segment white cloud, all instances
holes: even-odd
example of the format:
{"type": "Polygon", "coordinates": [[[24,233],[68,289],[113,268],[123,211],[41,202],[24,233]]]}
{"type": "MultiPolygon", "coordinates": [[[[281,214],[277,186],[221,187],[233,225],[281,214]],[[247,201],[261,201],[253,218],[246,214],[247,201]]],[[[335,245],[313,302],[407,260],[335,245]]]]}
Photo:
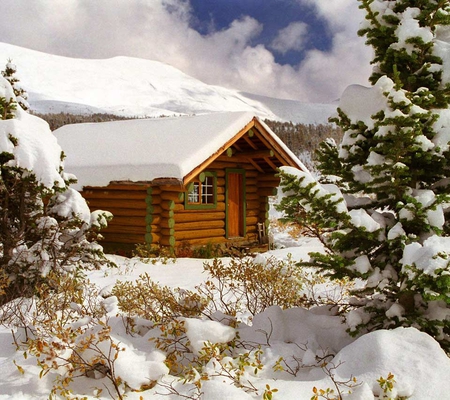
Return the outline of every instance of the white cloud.
{"type": "MultiPolygon", "coordinates": [[[[294,98],[306,101],[329,101],[338,98],[347,85],[353,83],[365,83],[369,74],[370,51],[364,47],[364,41],[356,36],[358,23],[363,18],[355,0],[295,0],[308,2],[326,22],[333,35],[332,49],[328,52],[308,51],[305,60],[297,67],[277,64],[270,50],[261,45],[252,45],[252,40],[260,34],[263,25],[249,16],[236,20],[225,29],[202,36],[190,27],[189,22],[192,17],[189,0],[2,0],[2,11],[0,15],[0,40],[17,45],[66,56],[88,58],[104,58],[121,55],[145,58],[166,62],[205,82],[236,88],[244,91],[283,98],[294,98]]],[[[291,24],[280,33],[276,46],[279,51],[301,48],[303,24],[291,24]]]]}
{"type": "Polygon", "coordinates": [[[308,25],[302,22],[292,22],[286,27],[279,31],[277,37],[273,40],[271,44],[271,48],[283,54],[284,54],[291,50],[297,51],[301,51],[304,46],[305,37],[307,33],[308,25]]]}

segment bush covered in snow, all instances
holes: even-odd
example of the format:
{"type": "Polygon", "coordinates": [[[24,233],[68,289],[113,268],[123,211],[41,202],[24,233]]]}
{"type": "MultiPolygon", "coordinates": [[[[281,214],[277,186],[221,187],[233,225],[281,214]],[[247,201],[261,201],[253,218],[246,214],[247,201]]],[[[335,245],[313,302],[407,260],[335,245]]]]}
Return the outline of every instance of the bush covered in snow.
{"type": "Polygon", "coordinates": [[[343,93],[335,122],[343,129],[344,137],[339,146],[330,141],[324,142],[319,151],[320,170],[326,176],[320,183],[307,173],[284,167],[281,173],[284,197],[280,202],[288,220],[300,220],[312,227],[327,249],[327,254],[313,254],[308,265],[316,266],[334,278],[349,277],[362,280],[363,285],[354,291],[353,310],[345,316],[351,332],[406,326],[417,327],[435,337],[446,350],[450,350],[450,311],[449,222],[447,216],[449,197],[450,121],[450,6],[448,2],[425,1],[419,2],[405,1],[361,0],[361,6],[366,12],[366,19],[360,32],[375,49],[374,68],[371,78],[372,87],[351,86],[343,93]]]}
{"type": "Polygon", "coordinates": [[[56,275],[65,274],[77,275],[83,268],[95,266],[105,261],[101,247],[91,240],[96,236],[91,228],[99,228],[105,224],[109,216],[104,213],[98,212],[91,214],[86,203],[79,193],[69,187],[74,177],[64,173],[62,151],[46,122],[25,112],[18,103],[13,88],[6,78],[0,77],[0,270],[2,282],[1,305],[17,297],[32,297],[38,285],[48,285],[48,290],[58,290],[57,286],[52,284],[56,275]]]}

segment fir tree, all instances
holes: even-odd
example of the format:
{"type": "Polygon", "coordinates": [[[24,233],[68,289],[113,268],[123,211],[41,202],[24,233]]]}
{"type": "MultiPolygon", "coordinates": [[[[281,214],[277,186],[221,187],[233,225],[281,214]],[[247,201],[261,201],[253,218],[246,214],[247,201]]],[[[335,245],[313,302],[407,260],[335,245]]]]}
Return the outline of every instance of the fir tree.
{"type": "Polygon", "coordinates": [[[349,329],[354,334],[370,330],[403,326],[414,326],[434,336],[446,350],[450,350],[450,234],[446,211],[449,202],[450,78],[450,66],[444,57],[449,47],[450,3],[442,0],[360,0],[360,6],[366,13],[366,19],[360,32],[374,49],[373,72],[370,78],[371,88],[349,87],[343,94],[337,116],[333,121],[343,129],[344,137],[339,146],[330,141],[321,144],[318,156],[320,169],[328,182],[318,182],[306,173],[301,173],[288,168],[281,171],[284,196],[280,205],[288,220],[305,223],[324,244],[327,254],[312,254],[310,262],[300,264],[316,266],[334,278],[361,278],[365,285],[353,292],[352,311],[345,314],[349,329]]]}
{"type": "Polygon", "coordinates": [[[16,98],[17,103],[21,106],[22,109],[26,111],[29,109],[29,105],[27,101],[28,97],[28,93],[22,88],[20,84],[20,80],[16,76],[17,68],[15,64],[13,64],[11,59],[9,59],[6,65],[4,70],[1,72],[2,76],[6,78],[12,87],[16,98]]]}
{"type": "Polygon", "coordinates": [[[53,284],[62,276],[70,275],[74,277],[81,276],[84,269],[95,267],[107,261],[100,247],[92,240],[97,236],[93,229],[105,225],[108,218],[106,214],[97,212],[91,214],[85,201],[78,192],[70,188],[74,177],[64,173],[61,150],[50,130],[47,123],[37,117],[27,114],[17,102],[13,89],[7,80],[0,76],[0,306],[18,297],[32,297],[36,293],[36,289],[44,285],[46,293],[54,293],[60,289],[53,284]]]}

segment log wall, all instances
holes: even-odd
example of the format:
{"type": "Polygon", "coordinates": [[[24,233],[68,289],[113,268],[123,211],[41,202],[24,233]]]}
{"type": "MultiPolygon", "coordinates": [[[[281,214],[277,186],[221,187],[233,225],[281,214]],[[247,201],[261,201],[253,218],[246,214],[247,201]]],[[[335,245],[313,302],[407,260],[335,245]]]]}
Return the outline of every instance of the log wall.
{"type": "MultiPolygon", "coordinates": [[[[162,240],[162,244],[169,244],[174,247],[178,247],[185,244],[194,246],[212,243],[223,243],[227,241],[225,237],[225,173],[224,168],[211,167],[206,168],[208,172],[215,172],[217,179],[216,183],[217,197],[217,205],[215,209],[185,209],[184,197],[179,199],[174,199],[173,212],[172,216],[174,223],[174,227],[173,231],[163,233],[171,233],[163,236],[162,240]]],[[[170,192],[171,187],[165,187],[164,190],[170,192]]],[[[166,211],[165,215],[169,215],[166,211]]]]}
{"type": "Polygon", "coordinates": [[[91,210],[95,210],[99,209],[111,212],[114,217],[108,224],[107,228],[100,231],[104,238],[101,244],[110,250],[126,248],[134,248],[134,244],[144,243],[149,224],[150,226],[153,222],[147,218],[148,213],[147,208],[149,204],[148,191],[151,186],[140,184],[111,184],[106,187],[85,187],[81,194],[86,199],[91,210]]]}
{"type": "Polygon", "coordinates": [[[206,169],[217,175],[217,208],[194,210],[185,208],[184,202],[187,188],[180,186],[152,186],[148,184],[111,184],[106,187],[86,187],[82,193],[92,210],[99,209],[110,211],[114,217],[102,234],[105,238],[103,243],[113,247],[122,244],[132,246],[136,244],[158,244],[174,248],[186,244],[194,246],[212,243],[227,243],[226,232],[225,177],[227,168],[245,170],[246,184],[245,189],[246,211],[245,219],[246,227],[246,236],[240,240],[233,238],[234,245],[238,240],[244,243],[259,241],[258,224],[264,222],[267,230],[269,223],[269,213],[268,196],[275,194],[279,181],[274,174],[263,174],[250,163],[242,162],[237,163],[231,157],[221,156],[206,169]]]}

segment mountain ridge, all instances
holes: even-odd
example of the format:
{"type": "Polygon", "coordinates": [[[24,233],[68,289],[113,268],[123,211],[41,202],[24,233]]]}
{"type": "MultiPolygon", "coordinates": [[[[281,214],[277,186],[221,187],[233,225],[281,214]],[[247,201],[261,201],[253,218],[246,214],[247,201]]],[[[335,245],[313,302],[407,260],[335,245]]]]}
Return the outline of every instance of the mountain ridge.
{"type": "Polygon", "coordinates": [[[82,114],[107,113],[129,117],[155,117],[172,115],[197,114],[230,111],[249,111],[263,118],[296,123],[313,124],[327,123],[328,117],[334,113],[336,108],[336,104],[317,104],[267,97],[204,83],[167,64],[157,61],[121,56],[105,59],[83,59],[58,56],[0,42],[0,52],[4,57],[5,64],[10,58],[17,67],[17,77],[29,96],[28,100],[32,111],[40,113],[64,113],[82,114]]]}

